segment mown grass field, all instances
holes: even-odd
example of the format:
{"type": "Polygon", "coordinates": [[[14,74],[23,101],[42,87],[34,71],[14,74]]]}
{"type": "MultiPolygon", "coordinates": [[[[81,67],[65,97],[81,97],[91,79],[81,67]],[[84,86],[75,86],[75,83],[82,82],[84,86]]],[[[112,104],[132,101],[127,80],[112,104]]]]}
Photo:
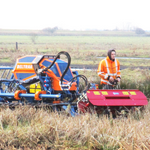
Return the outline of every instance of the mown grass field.
{"type": "MultiPolygon", "coordinates": [[[[2,54],[0,57],[0,61],[3,62],[10,62],[14,63],[16,59],[16,58],[29,54],[29,55],[34,54],[56,54],[61,51],[65,51],[69,52],[72,58],[72,64],[83,64],[98,65],[98,64],[101,59],[97,58],[99,56],[106,56],[107,54],[107,50],[114,48],[115,48],[117,52],[117,56],[122,57],[150,57],[149,49],[150,45],[149,43],[150,39],[150,37],[138,36],[116,36],[62,36],[37,36],[35,39],[35,43],[32,42],[32,35],[30,36],[8,35],[1,35],[0,38],[0,51],[2,54]],[[16,50],[16,42],[18,42],[18,50],[16,50]]],[[[150,66],[150,60],[132,60],[120,59],[120,61],[121,65],[126,66],[136,66],[134,67],[143,66],[150,66]]]]}
{"type": "MultiPolygon", "coordinates": [[[[96,114],[80,114],[75,117],[68,116],[66,113],[59,114],[40,109],[37,110],[33,107],[24,107],[20,106],[18,109],[12,110],[8,108],[0,108],[0,149],[18,149],[22,150],[29,149],[41,149],[46,150],[50,149],[63,150],[127,150],[146,150],[150,149],[150,141],[149,137],[150,131],[150,105],[148,105],[143,112],[137,110],[136,114],[130,114],[129,117],[122,117],[114,119],[101,115],[99,118],[96,114]]],[[[8,62],[15,63],[16,58],[26,55],[56,54],[61,51],[67,51],[71,55],[73,64],[97,65],[101,59],[97,56],[106,56],[108,49],[116,48],[117,52],[117,56],[124,57],[150,57],[149,48],[150,50],[150,37],[142,36],[136,36],[132,33],[122,35],[120,32],[118,37],[115,32],[111,33],[111,36],[105,33],[97,33],[100,36],[93,36],[90,34],[97,34],[94,32],[82,33],[72,32],[70,36],[59,36],[64,33],[55,34],[55,36],[44,36],[40,34],[36,37],[34,43],[32,40],[34,36],[30,35],[7,35],[5,30],[5,35],[0,35],[0,62],[3,63],[8,62]],[[18,50],[16,50],[16,42],[18,42],[18,50]],[[81,36],[82,34],[87,36],[81,36]]],[[[120,59],[121,66],[127,66],[128,68],[121,71],[122,75],[120,86],[123,89],[139,89],[150,99],[150,73],[149,69],[150,65],[150,60],[132,60],[120,59]],[[146,68],[144,69],[139,69],[140,65],[146,68]],[[134,66],[134,69],[129,68],[134,66]]],[[[101,82],[95,69],[91,71],[84,70],[78,72],[88,77],[89,82],[97,83],[101,82]]],[[[28,34],[31,32],[28,31],[23,34],[28,34]]]]}

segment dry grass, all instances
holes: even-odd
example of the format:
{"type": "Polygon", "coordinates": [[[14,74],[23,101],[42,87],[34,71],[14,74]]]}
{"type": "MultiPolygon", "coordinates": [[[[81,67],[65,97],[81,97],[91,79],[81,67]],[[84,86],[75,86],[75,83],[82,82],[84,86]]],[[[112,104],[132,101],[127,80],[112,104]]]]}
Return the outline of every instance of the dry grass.
{"type": "MultiPolygon", "coordinates": [[[[114,150],[121,149],[119,150],[146,149],[150,149],[150,142],[149,138],[150,130],[150,121],[149,117],[150,113],[150,105],[142,112],[138,111],[134,114],[130,114],[128,118],[123,117],[114,119],[103,116],[102,115],[98,117],[96,114],[80,114],[75,117],[71,117],[64,113],[60,113],[60,114],[40,109],[37,110],[33,107],[21,106],[14,110],[0,108],[0,148],[4,149],[61,149],[78,150],[83,149],[87,150],[91,149],[96,150],[114,150]]],[[[135,89],[140,88],[148,97],[150,92],[150,81],[149,70],[142,70],[138,69],[134,70],[126,69],[122,74],[122,79],[121,88],[133,88],[135,89]]],[[[99,83],[100,79],[97,75],[96,71],[87,71],[85,70],[80,72],[82,74],[86,74],[90,82],[99,83]]]]}
{"type": "Polygon", "coordinates": [[[118,118],[114,119],[103,116],[98,117],[94,114],[81,114],[75,117],[72,117],[62,114],[55,113],[42,110],[36,110],[35,108],[23,107],[20,106],[20,108],[14,110],[6,109],[1,109],[0,114],[0,148],[3,149],[76,149],[80,149],[111,150],[120,149],[124,150],[141,149],[150,149],[150,142],[149,138],[150,130],[150,121],[149,117],[150,113],[150,109],[148,106],[143,113],[137,111],[138,118],[130,114],[128,118],[118,118]]]}

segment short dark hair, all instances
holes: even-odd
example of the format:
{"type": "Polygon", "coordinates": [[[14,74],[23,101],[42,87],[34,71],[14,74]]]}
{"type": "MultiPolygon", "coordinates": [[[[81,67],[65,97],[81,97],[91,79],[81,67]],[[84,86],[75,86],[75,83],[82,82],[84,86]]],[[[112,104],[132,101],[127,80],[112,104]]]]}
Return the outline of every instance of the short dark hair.
{"type": "Polygon", "coordinates": [[[115,49],[111,49],[110,51],[112,52],[113,51],[116,53],[115,49]]]}

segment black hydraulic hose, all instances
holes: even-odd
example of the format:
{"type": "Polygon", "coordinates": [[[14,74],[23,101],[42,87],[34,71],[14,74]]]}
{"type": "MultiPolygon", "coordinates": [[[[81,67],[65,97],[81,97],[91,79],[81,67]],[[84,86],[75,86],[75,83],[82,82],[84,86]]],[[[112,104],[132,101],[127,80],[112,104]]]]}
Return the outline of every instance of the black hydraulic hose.
{"type": "Polygon", "coordinates": [[[71,58],[69,54],[70,53],[65,52],[63,53],[67,56],[68,60],[68,63],[66,68],[61,77],[61,85],[63,80],[63,79],[69,68],[71,63],[71,58]]]}
{"type": "Polygon", "coordinates": [[[86,77],[83,75],[78,75],[74,77],[68,82],[73,82],[73,80],[79,77],[83,78],[87,86],[87,82],[88,82],[86,77]]]}
{"type": "Polygon", "coordinates": [[[57,59],[58,57],[59,59],[60,55],[64,54],[65,55],[66,55],[68,59],[68,63],[66,68],[62,75],[60,81],[61,81],[61,85],[63,80],[63,79],[68,70],[71,63],[71,58],[68,52],[62,51],[58,53],[53,61],[47,68],[43,69],[43,71],[47,71],[49,69],[53,66],[57,59]]]}

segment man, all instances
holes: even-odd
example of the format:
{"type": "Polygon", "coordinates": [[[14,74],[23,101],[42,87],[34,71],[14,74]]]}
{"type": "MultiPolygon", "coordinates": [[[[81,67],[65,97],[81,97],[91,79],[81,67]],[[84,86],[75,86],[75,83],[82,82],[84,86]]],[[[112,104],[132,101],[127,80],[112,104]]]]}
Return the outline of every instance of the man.
{"type": "Polygon", "coordinates": [[[116,52],[113,48],[112,50],[110,50],[109,49],[108,54],[107,58],[106,58],[101,61],[100,61],[97,72],[101,79],[102,88],[105,89],[114,89],[114,85],[116,82],[120,82],[121,76],[120,69],[120,65],[119,61],[115,58],[116,54],[116,52]]]}

